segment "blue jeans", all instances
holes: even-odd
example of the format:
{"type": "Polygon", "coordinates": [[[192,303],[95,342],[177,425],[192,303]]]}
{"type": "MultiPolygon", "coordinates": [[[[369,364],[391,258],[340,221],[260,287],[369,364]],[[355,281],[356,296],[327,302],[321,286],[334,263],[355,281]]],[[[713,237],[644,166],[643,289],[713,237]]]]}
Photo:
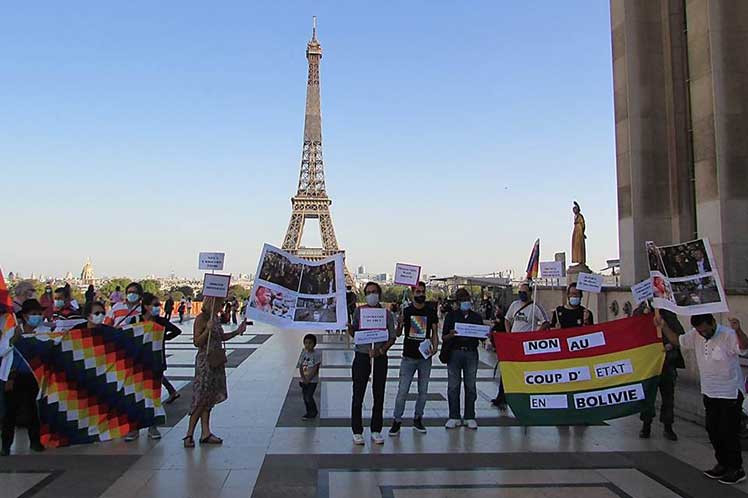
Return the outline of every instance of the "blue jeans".
{"type": "Polygon", "coordinates": [[[406,399],[409,392],[412,381],[416,371],[418,372],[418,395],[415,408],[415,418],[422,418],[426,401],[432,363],[432,359],[403,357],[401,362],[399,374],[399,384],[394,413],[394,418],[396,422],[401,422],[405,407],[406,399]]]}
{"type": "Polygon", "coordinates": [[[464,380],[465,394],[465,402],[464,419],[467,420],[475,419],[475,404],[477,397],[476,379],[477,375],[478,359],[478,351],[455,350],[451,352],[448,364],[448,392],[449,418],[459,420],[464,417],[460,417],[460,398],[461,384],[464,380]]]}

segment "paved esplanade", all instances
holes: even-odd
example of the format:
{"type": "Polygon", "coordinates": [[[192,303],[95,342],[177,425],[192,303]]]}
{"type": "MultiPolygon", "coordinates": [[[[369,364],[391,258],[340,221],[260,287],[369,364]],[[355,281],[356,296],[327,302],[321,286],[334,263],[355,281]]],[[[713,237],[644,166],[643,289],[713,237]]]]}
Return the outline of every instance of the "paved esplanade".
{"type": "MultiPolygon", "coordinates": [[[[168,421],[162,441],[149,441],[144,430],[136,443],[113,442],[48,450],[42,454],[30,454],[24,431],[20,430],[13,456],[0,459],[0,497],[201,497],[399,497],[670,497],[743,496],[748,486],[728,487],[704,478],[698,470],[711,467],[714,462],[705,431],[699,426],[678,420],[676,427],[682,440],[674,443],[663,439],[657,426],[650,441],[638,440],[640,423],[637,417],[613,421],[607,426],[559,428],[551,427],[521,428],[510,415],[501,416],[489,403],[498,390],[492,378],[494,355],[483,353],[478,379],[478,420],[481,425],[476,433],[464,428],[448,431],[441,427],[447,415],[445,367],[435,358],[424,421],[429,431],[424,436],[409,429],[415,398],[416,382],[406,408],[405,424],[399,438],[387,438],[384,446],[374,448],[368,439],[365,447],[352,447],[349,419],[351,396],[350,366],[353,354],[338,337],[319,334],[322,357],[319,422],[302,422],[304,410],[295,367],[304,332],[272,329],[260,323],[229,343],[229,400],[214,409],[214,431],[225,440],[223,447],[182,448],[182,438],[186,431],[194,353],[189,323],[183,335],[169,343],[169,375],[181,389],[182,397],[167,409],[168,421]]],[[[396,389],[401,340],[391,350],[384,416],[391,417],[396,389]]],[[[365,403],[365,413],[371,405],[370,396],[365,403]]]]}

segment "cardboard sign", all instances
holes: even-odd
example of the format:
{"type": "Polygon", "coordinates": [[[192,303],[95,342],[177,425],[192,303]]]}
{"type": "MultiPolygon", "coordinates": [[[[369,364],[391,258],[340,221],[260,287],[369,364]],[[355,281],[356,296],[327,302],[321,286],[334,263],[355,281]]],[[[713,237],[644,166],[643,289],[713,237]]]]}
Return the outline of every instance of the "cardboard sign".
{"type": "Polygon", "coordinates": [[[230,275],[210,274],[205,274],[202,294],[205,297],[213,297],[226,298],[228,295],[231,277],[230,275]]]}
{"type": "Polygon", "coordinates": [[[362,330],[355,332],[354,337],[354,344],[358,345],[365,344],[370,344],[386,342],[389,340],[389,335],[388,330],[384,329],[375,329],[373,330],[362,330]]]}
{"type": "Polygon", "coordinates": [[[486,338],[490,332],[490,326],[486,325],[473,324],[465,323],[455,323],[455,330],[458,336],[467,337],[472,337],[482,339],[486,338]]]}
{"type": "Polygon", "coordinates": [[[603,279],[603,275],[599,275],[584,273],[579,273],[577,283],[577,289],[581,291],[596,293],[600,293],[602,288],[603,279]]]}
{"type": "Polygon", "coordinates": [[[361,308],[360,311],[359,330],[387,329],[387,315],[386,317],[387,310],[383,308],[361,308]]]}
{"type": "Polygon", "coordinates": [[[222,271],[224,266],[225,253],[215,252],[199,252],[199,270],[222,271]]]}
{"type": "Polygon", "coordinates": [[[542,278],[563,278],[563,264],[559,261],[549,261],[547,262],[540,262],[540,272],[542,278]]]}
{"type": "Polygon", "coordinates": [[[654,297],[654,290],[651,278],[649,278],[631,287],[631,291],[634,299],[637,305],[654,297]]]}
{"type": "Polygon", "coordinates": [[[394,282],[397,285],[401,285],[413,287],[416,286],[420,279],[421,267],[419,266],[400,263],[397,263],[395,271],[394,282]]]}

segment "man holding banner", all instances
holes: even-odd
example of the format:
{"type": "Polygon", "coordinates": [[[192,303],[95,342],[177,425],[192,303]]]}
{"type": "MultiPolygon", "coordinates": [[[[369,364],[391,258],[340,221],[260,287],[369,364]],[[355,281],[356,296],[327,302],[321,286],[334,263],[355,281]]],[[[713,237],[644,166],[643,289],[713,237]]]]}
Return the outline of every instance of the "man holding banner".
{"type": "Polygon", "coordinates": [[[748,337],[742,330],[740,322],[734,318],[730,319],[731,328],[718,325],[712,314],[691,315],[692,330],[683,335],[678,336],[658,314],[653,321],[673,346],[694,351],[699,371],[701,388],[706,414],[706,428],[718,463],[711,469],[704,472],[707,477],[718,480],[724,484],[736,484],[746,480],[746,475],[742,467],[742,451],[739,436],[743,397],[741,390],[743,378],[738,355],[745,354],[748,349],[748,337]]]}
{"type": "Polygon", "coordinates": [[[511,332],[526,332],[538,330],[545,330],[549,328],[549,323],[547,314],[542,306],[534,302],[531,296],[530,284],[524,281],[519,288],[519,299],[514,301],[507,310],[505,317],[507,324],[507,329],[511,332]]]}

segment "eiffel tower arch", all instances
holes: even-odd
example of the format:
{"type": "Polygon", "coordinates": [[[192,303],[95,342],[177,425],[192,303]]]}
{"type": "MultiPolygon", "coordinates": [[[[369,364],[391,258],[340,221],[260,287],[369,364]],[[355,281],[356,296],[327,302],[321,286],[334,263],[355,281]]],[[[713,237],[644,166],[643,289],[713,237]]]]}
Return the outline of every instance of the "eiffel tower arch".
{"type": "MultiPolygon", "coordinates": [[[[322,55],[322,49],[317,39],[315,16],[313,23],[312,39],[307,44],[306,55],[308,62],[308,74],[302,156],[297,193],[292,199],[292,214],[281,249],[309,260],[320,260],[339,253],[346,254],[338,246],[330,210],[332,202],[326,191],[322,146],[319,66],[322,55]],[[320,228],[322,247],[316,248],[308,248],[301,245],[305,222],[310,219],[318,219],[320,228]]],[[[345,266],[346,285],[353,285],[352,277],[345,266]]]]}

